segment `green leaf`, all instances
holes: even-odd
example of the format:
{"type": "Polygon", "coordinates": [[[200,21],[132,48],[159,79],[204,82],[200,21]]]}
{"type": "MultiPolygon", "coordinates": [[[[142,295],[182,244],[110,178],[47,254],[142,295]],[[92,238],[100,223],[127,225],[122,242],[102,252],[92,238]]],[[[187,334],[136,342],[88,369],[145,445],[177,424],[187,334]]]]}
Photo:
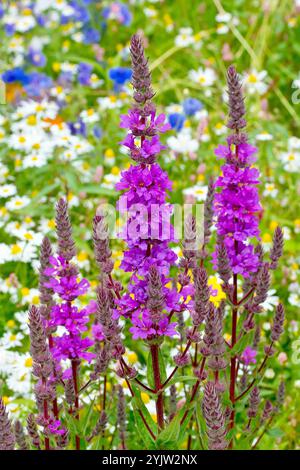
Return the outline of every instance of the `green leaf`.
{"type": "Polygon", "coordinates": [[[104,196],[109,196],[114,197],[116,196],[116,192],[115,190],[103,187],[101,185],[95,184],[89,184],[85,185],[80,185],[77,189],[78,192],[84,192],[88,194],[92,194],[104,196]]]}
{"type": "Polygon", "coordinates": [[[196,407],[196,419],[198,424],[199,436],[200,441],[202,445],[203,450],[207,450],[208,448],[208,443],[206,431],[206,423],[203,415],[202,408],[201,404],[199,402],[196,407]]]}
{"type": "Polygon", "coordinates": [[[238,355],[243,352],[246,347],[250,344],[252,344],[254,335],[254,331],[253,330],[242,336],[242,337],[235,345],[231,350],[230,352],[231,356],[235,356],[238,355]]]}
{"type": "Polygon", "coordinates": [[[161,431],[157,438],[157,444],[158,446],[167,444],[168,443],[172,443],[177,444],[180,432],[180,423],[181,417],[178,413],[167,426],[163,431],[161,431]]]}

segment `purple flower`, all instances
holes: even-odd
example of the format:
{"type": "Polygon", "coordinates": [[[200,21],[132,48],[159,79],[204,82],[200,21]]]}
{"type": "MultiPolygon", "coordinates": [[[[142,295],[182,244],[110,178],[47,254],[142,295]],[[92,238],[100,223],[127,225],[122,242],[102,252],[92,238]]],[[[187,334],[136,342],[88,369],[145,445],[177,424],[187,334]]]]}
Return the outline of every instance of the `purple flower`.
{"type": "Polygon", "coordinates": [[[173,336],[178,335],[178,334],[175,329],[175,328],[177,325],[177,323],[173,322],[174,323],[170,323],[168,317],[165,315],[164,315],[159,322],[158,327],[157,334],[160,336],[168,336],[172,337],[173,336]]]}
{"type": "Polygon", "coordinates": [[[166,148],[165,146],[161,145],[160,141],[158,136],[154,136],[150,139],[144,139],[141,145],[137,147],[133,134],[128,134],[127,137],[120,143],[122,144],[130,149],[131,153],[131,157],[135,160],[140,162],[141,161],[147,163],[152,162],[154,156],[158,154],[162,150],[166,148]]]}
{"type": "Polygon", "coordinates": [[[86,293],[90,285],[86,279],[82,279],[81,281],[77,282],[77,276],[71,276],[69,277],[62,277],[58,279],[53,278],[44,284],[46,288],[47,287],[51,289],[56,293],[64,300],[71,301],[80,296],[86,293]]]}
{"type": "Polygon", "coordinates": [[[148,339],[156,334],[156,330],[153,328],[153,324],[151,318],[150,320],[149,314],[146,310],[141,317],[143,318],[139,318],[139,316],[135,314],[132,317],[132,322],[133,326],[128,330],[133,334],[133,339],[148,339]]]}
{"type": "Polygon", "coordinates": [[[240,358],[242,362],[246,365],[254,364],[256,363],[256,359],[257,351],[253,349],[249,346],[247,346],[243,352],[240,358]]]}
{"type": "Polygon", "coordinates": [[[53,357],[57,360],[61,361],[66,359],[73,360],[83,359],[89,362],[95,357],[95,354],[86,351],[95,343],[89,338],[82,338],[76,335],[74,336],[67,334],[61,335],[63,336],[53,338],[54,344],[52,351],[53,357]]]}
{"type": "Polygon", "coordinates": [[[61,427],[62,425],[60,421],[60,420],[49,419],[48,429],[50,433],[50,434],[57,435],[63,435],[65,434],[67,430],[65,428],[61,427]]]}
{"type": "Polygon", "coordinates": [[[93,67],[86,63],[82,62],[78,64],[77,74],[79,83],[82,85],[87,86],[90,84],[90,78],[92,73],[93,67]]]}
{"type": "Polygon", "coordinates": [[[103,328],[101,324],[93,324],[92,327],[92,333],[94,340],[99,341],[103,341],[105,338],[105,336],[103,332],[103,328]]]}
{"type": "Polygon", "coordinates": [[[85,309],[80,310],[75,306],[73,306],[68,303],[58,305],[54,305],[51,310],[51,317],[49,321],[49,326],[64,326],[70,333],[75,334],[88,330],[86,325],[89,321],[89,312],[85,309]]]}

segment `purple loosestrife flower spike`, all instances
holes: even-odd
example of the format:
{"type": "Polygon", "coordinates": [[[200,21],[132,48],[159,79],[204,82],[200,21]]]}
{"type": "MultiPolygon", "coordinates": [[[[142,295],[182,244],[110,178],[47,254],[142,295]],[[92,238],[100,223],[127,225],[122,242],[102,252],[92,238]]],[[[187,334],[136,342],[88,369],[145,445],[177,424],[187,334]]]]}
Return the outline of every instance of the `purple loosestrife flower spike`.
{"type": "Polygon", "coordinates": [[[159,337],[176,335],[175,323],[170,323],[169,313],[183,310],[183,305],[179,305],[180,297],[176,289],[169,285],[169,275],[170,267],[175,264],[177,257],[169,245],[174,239],[174,229],[170,220],[172,209],[167,202],[167,193],[172,187],[169,178],[156,161],[159,153],[165,147],[160,144],[159,134],[167,131],[170,127],[165,121],[164,114],[156,115],[155,107],[150,101],[153,96],[151,85],[151,78],[141,39],[136,35],[132,37],[131,46],[133,76],[134,98],[137,105],[126,115],[121,116],[120,126],[129,130],[122,144],[130,149],[130,156],[137,164],[122,172],[121,180],[116,186],[117,190],[125,191],[118,200],[118,207],[121,214],[130,214],[119,235],[126,240],[128,248],[124,252],[120,268],[131,275],[127,293],[115,299],[116,307],[113,314],[117,317],[121,315],[131,320],[133,326],[129,329],[134,339],[155,340],[159,337]],[[159,294],[155,300],[152,291],[159,294]],[[143,207],[143,211],[137,211],[136,207],[143,207]]]}
{"type": "Polygon", "coordinates": [[[48,377],[52,370],[51,358],[44,326],[43,321],[40,314],[38,309],[34,306],[32,306],[29,312],[29,320],[30,342],[30,352],[34,362],[35,363],[40,365],[40,372],[39,377],[48,377]]]}
{"type": "Polygon", "coordinates": [[[270,253],[270,257],[271,261],[270,268],[272,269],[276,269],[278,265],[278,261],[282,255],[283,251],[284,242],[283,233],[282,229],[279,227],[277,227],[274,233],[273,240],[273,244],[270,253]]]}
{"type": "MultiPolygon", "coordinates": [[[[224,240],[231,269],[234,275],[242,275],[245,279],[257,273],[260,267],[260,262],[253,246],[250,242],[252,238],[259,239],[258,214],[261,210],[257,186],[259,182],[259,171],[252,166],[256,159],[254,155],[258,150],[247,143],[247,136],[239,131],[247,124],[244,118],[245,111],[244,102],[238,77],[235,69],[232,65],[228,70],[229,115],[231,115],[227,126],[235,132],[227,138],[227,145],[220,145],[215,151],[217,158],[225,159],[225,163],[222,167],[222,176],[218,177],[214,187],[221,189],[215,196],[214,207],[217,218],[217,235],[224,240]]],[[[217,268],[218,249],[213,256],[215,268],[217,268]]]]}
{"type": "Polygon", "coordinates": [[[96,261],[103,273],[109,275],[112,271],[113,267],[113,263],[111,260],[111,252],[109,244],[108,230],[108,226],[103,215],[97,214],[93,220],[93,235],[94,249],[96,261]]]}
{"type": "Polygon", "coordinates": [[[75,400],[75,392],[74,387],[73,380],[69,379],[67,379],[64,381],[64,385],[65,397],[66,401],[69,405],[73,405],[73,404],[75,400]]]}
{"type": "Polygon", "coordinates": [[[258,387],[254,387],[251,392],[250,394],[249,403],[248,416],[249,418],[253,418],[257,415],[258,407],[260,403],[260,395],[258,387]]]}
{"type": "Polygon", "coordinates": [[[94,429],[93,429],[92,433],[88,439],[86,440],[90,441],[95,437],[99,435],[104,433],[107,423],[107,416],[104,410],[102,410],[100,414],[99,418],[94,429]]]}
{"type": "Polygon", "coordinates": [[[151,266],[149,270],[147,291],[148,295],[148,299],[147,306],[150,312],[150,317],[153,323],[156,324],[158,323],[162,316],[162,311],[165,305],[165,300],[164,295],[162,289],[162,284],[160,275],[157,268],[155,266],[151,266]]]}
{"type": "Polygon", "coordinates": [[[264,407],[261,420],[263,422],[270,418],[271,415],[273,411],[273,406],[270,400],[267,400],[264,407]]]}
{"type": "Polygon", "coordinates": [[[278,388],[277,397],[277,402],[278,406],[282,405],[284,403],[285,395],[285,383],[282,381],[281,381],[278,388]]]}
{"type": "MultiPolygon", "coordinates": [[[[134,34],[131,39],[130,51],[131,53],[133,74],[132,77],[132,84],[135,90],[134,95],[134,99],[139,107],[144,107],[147,101],[149,101],[154,97],[154,93],[151,87],[151,74],[148,65],[148,61],[145,56],[144,49],[140,35],[134,34]]],[[[147,108],[143,110],[147,112],[147,108]]]]}
{"type": "Polygon", "coordinates": [[[230,266],[226,247],[224,243],[220,238],[217,245],[217,264],[218,272],[221,278],[226,285],[232,276],[232,272],[230,266]]]}
{"type": "MultiPolygon", "coordinates": [[[[196,266],[197,253],[196,238],[196,221],[195,217],[189,214],[185,221],[184,228],[184,239],[182,243],[182,251],[183,257],[180,261],[180,266],[186,270],[190,269],[194,269],[196,266]]],[[[183,281],[182,283],[184,286],[185,280],[181,275],[181,279],[180,277],[178,282],[183,281]]],[[[186,283],[189,283],[189,278],[186,274],[185,276],[187,280],[186,283]]]]}
{"type": "Polygon", "coordinates": [[[210,291],[209,287],[207,283],[208,281],[208,277],[205,269],[198,267],[193,271],[195,292],[194,297],[194,309],[193,322],[196,327],[201,324],[205,318],[207,314],[210,295],[210,291]]]}
{"type": "Polygon", "coordinates": [[[225,438],[226,434],[225,423],[225,419],[214,384],[211,382],[207,382],[204,389],[203,410],[207,428],[206,432],[208,436],[209,446],[209,450],[224,450],[227,445],[225,438]]]}
{"type": "Polygon", "coordinates": [[[69,432],[67,429],[64,429],[64,432],[57,435],[56,438],[56,439],[58,450],[62,450],[66,448],[68,445],[70,439],[69,432]]]}
{"type": "Polygon", "coordinates": [[[253,311],[260,311],[260,304],[262,304],[267,299],[268,291],[270,287],[270,276],[269,269],[267,264],[265,264],[262,268],[259,274],[258,278],[256,291],[255,296],[253,300],[253,311]]]}
{"type": "Polygon", "coordinates": [[[229,114],[230,118],[227,124],[227,127],[237,132],[237,133],[246,126],[246,120],[244,119],[245,111],[244,99],[242,91],[242,84],[241,84],[235,67],[232,65],[228,68],[227,75],[227,80],[229,100],[229,114]]]}
{"type": "Polygon", "coordinates": [[[283,326],[285,317],[285,313],[284,308],[282,304],[278,304],[275,315],[273,324],[271,330],[271,338],[273,342],[277,341],[282,333],[283,331],[283,326]]]}
{"type": "Polygon", "coordinates": [[[44,237],[42,241],[40,253],[39,281],[40,303],[45,307],[40,311],[44,318],[49,319],[51,305],[53,305],[53,291],[49,288],[45,287],[45,284],[48,278],[45,274],[45,270],[51,266],[49,260],[52,255],[52,249],[50,241],[47,237],[44,237]]]}
{"type": "Polygon", "coordinates": [[[58,244],[58,254],[62,257],[68,262],[76,255],[76,249],[74,241],[72,237],[72,229],[68,211],[68,205],[65,199],[61,198],[57,203],[56,210],[56,228],[58,244]]]}
{"type": "Polygon", "coordinates": [[[3,401],[1,397],[0,399],[0,450],[14,450],[15,446],[15,438],[9,418],[3,401]]]}
{"type": "Polygon", "coordinates": [[[34,415],[33,414],[29,414],[27,418],[27,431],[32,443],[35,448],[40,449],[40,439],[34,415]]]}
{"type": "Polygon", "coordinates": [[[26,441],[26,437],[25,436],[23,427],[20,421],[18,419],[14,424],[14,431],[16,442],[20,450],[28,450],[28,445],[26,441]]]}
{"type": "Polygon", "coordinates": [[[261,334],[261,330],[259,325],[257,325],[254,332],[253,344],[253,348],[257,350],[260,342],[261,334]]]}

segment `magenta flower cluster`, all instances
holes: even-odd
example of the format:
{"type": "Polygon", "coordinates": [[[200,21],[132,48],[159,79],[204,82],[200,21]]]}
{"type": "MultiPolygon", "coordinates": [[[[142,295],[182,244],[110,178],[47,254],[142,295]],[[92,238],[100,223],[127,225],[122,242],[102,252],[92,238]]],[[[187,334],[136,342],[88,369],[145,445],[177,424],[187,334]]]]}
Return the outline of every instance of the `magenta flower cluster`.
{"type": "MultiPolygon", "coordinates": [[[[235,147],[236,151],[232,151],[231,139],[229,137],[227,146],[220,145],[215,152],[218,157],[227,161],[221,168],[223,174],[216,181],[215,186],[222,189],[215,197],[215,212],[218,218],[217,225],[217,233],[223,238],[226,248],[232,271],[235,274],[240,274],[245,277],[257,272],[260,266],[258,257],[254,250],[254,246],[248,241],[253,237],[259,240],[258,214],[261,209],[257,187],[259,183],[259,171],[255,168],[250,167],[255,161],[255,156],[256,148],[245,142],[235,147]]],[[[215,267],[217,267],[216,257],[217,257],[215,252],[215,267]]]]}
{"type": "MultiPolygon", "coordinates": [[[[66,360],[78,360],[83,359],[90,361],[96,356],[87,350],[94,344],[93,340],[87,337],[82,337],[83,332],[87,331],[87,325],[90,320],[90,316],[95,310],[95,303],[91,302],[86,308],[80,309],[72,303],[75,299],[87,293],[90,285],[86,279],[82,279],[78,281],[76,268],[69,262],[61,256],[51,256],[49,260],[50,266],[44,270],[44,274],[50,278],[44,285],[58,295],[61,301],[52,306],[47,326],[50,328],[55,327],[63,327],[66,331],[60,336],[57,335],[53,337],[53,344],[51,351],[54,359],[59,362],[66,360]]],[[[64,373],[64,377],[71,377],[71,369],[67,369],[64,373]]],[[[98,337],[100,332],[95,332],[98,337]]]]}

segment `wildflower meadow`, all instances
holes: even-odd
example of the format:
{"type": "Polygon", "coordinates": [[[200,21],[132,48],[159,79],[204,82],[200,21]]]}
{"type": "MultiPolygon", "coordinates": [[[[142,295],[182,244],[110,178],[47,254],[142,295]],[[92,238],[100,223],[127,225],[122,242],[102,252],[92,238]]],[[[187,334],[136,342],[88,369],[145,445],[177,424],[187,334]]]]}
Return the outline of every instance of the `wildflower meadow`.
{"type": "Polygon", "coordinates": [[[0,2],[0,123],[0,450],[39,451],[88,450],[126,455],[126,451],[299,450],[300,412],[300,213],[300,134],[300,2],[296,0],[234,1],[222,0],[130,0],[125,2],[87,0],[20,0],[0,2]]]}

